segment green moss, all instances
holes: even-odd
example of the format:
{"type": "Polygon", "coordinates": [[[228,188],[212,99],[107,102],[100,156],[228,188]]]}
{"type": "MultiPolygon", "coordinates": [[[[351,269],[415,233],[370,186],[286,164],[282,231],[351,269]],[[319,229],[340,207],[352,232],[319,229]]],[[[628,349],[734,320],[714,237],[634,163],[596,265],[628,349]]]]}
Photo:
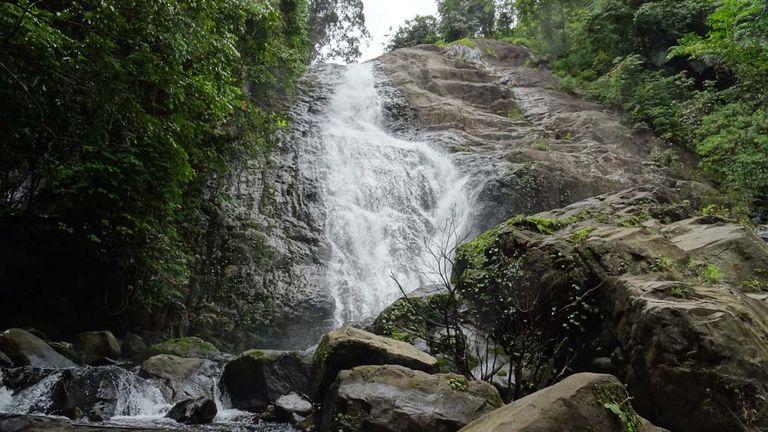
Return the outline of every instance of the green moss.
{"type": "Polygon", "coordinates": [[[671,258],[665,256],[661,256],[654,259],[651,265],[651,269],[656,272],[670,272],[674,271],[678,268],[675,263],[671,258]]]}
{"type": "Polygon", "coordinates": [[[450,43],[449,45],[460,45],[465,46],[471,48],[477,48],[477,45],[475,41],[471,39],[465,38],[461,38],[463,39],[460,39],[450,43]]]}
{"type": "Polygon", "coordinates": [[[717,266],[713,264],[701,263],[691,260],[688,265],[689,269],[692,270],[702,283],[713,284],[719,283],[723,278],[723,273],[717,266]]]}
{"type": "Polygon", "coordinates": [[[187,337],[183,338],[171,339],[151,346],[150,351],[154,354],[168,354],[181,357],[202,358],[206,358],[215,353],[218,353],[218,349],[212,344],[197,337],[187,337]]]}
{"type": "Polygon", "coordinates": [[[537,140],[533,142],[532,146],[535,150],[542,151],[548,151],[550,150],[550,146],[549,141],[546,141],[548,140],[541,138],[543,139],[537,139],[537,140]]]}
{"type": "Polygon", "coordinates": [[[670,294],[675,297],[680,298],[689,298],[693,295],[693,290],[691,286],[682,284],[671,286],[670,290],[670,294]]]}
{"type": "Polygon", "coordinates": [[[522,121],[526,120],[525,114],[521,107],[519,105],[515,104],[505,113],[506,117],[512,120],[518,120],[522,121]]]}
{"type": "Polygon", "coordinates": [[[573,244],[578,244],[583,243],[596,228],[586,227],[577,230],[572,233],[570,238],[573,244]]]}

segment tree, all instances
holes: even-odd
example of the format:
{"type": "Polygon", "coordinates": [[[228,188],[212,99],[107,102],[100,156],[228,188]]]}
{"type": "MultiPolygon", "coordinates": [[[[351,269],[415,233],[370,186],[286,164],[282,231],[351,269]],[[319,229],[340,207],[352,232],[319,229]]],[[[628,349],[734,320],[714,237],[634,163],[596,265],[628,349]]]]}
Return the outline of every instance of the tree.
{"type": "Polygon", "coordinates": [[[495,12],[495,5],[493,0],[438,0],[438,11],[440,18],[440,28],[443,39],[448,42],[454,41],[464,38],[468,38],[480,36],[490,37],[494,34],[495,12]]]}
{"type": "Polygon", "coordinates": [[[336,59],[342,60],[348,63],[356,61],[361,55],[360,44],[363,39],[370,37],[365,22],[364,5],[362,0],[310,0],[308,21],[309,37],[311,44],[311,57],[313,62],[319,62],[336,59]]]}
{"type": "Polygon", "coordinates": [[[440,38],[437,19],[433,16],[415,16],[412,20],[408,20],[402,25],[398,29],[390,38],[389,42],[386,48],[389,51],[400,48],[410,47],[421,44],[432,44],[438,42],[440,38]]]}
{"type": "Polygon", "coordinates": [[[227,160],[234,155],[264,150],[283,121],[270,102],[289,92],[307,59],[306,6],[303,0],[258,1],[238,0],[117,0],[97,2],[74,0],[54,2],[19,0],[0,3],[0,225],[4,263],[0,277],[4,282],[4,320],[19,314],[30,325],[39,314],[62,314],[61,322],[70,321],[72,326],[115,325],[115,316],[147,326],[150,317],[167,320],[167,311],[181,303],[188,278],[192,238],[204,196],[202,189],[211,176],[227,169],[227,160]],[[36,305],[29,304],[30,288],[38,293],[36,305]]]}

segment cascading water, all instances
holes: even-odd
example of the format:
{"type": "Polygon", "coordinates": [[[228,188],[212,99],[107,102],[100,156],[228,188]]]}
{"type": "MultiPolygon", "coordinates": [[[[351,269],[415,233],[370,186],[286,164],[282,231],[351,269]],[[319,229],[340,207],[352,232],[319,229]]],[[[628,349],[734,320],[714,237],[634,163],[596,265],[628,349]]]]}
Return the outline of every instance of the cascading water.
{"type": "Polygon", "coordinates": [[[328,279],[336,304],[336,324],[359,321],[371,318],[400,296],[401,292],[390,276],[394,275],[405,289],[413,289],[434,282],[423,241],[463,231],[466,223],[467,196],[464,189],[466,179],[461,176],[447,155],[427,143],[400,139],[387,132],[383,126],[384,100],[375,87],[374,67],[370,64],[349,65],[331,100],[320,134],[323,163],[327,171],[324,187],[327,220],[326,231],[332,246],[328,279]],[[447,221],[455,228],[447,232],[439,228],[447,221]]]}

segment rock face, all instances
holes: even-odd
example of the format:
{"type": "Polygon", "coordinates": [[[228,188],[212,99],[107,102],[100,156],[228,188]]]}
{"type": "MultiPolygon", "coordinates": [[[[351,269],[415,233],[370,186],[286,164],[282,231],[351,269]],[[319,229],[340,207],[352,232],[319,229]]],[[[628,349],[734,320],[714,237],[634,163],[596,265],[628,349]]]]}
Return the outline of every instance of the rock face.
{"type": "Polygon", "coordinates": [[[72,345],[74,349],[81,361],[87,364],[93,364],[103,359],[108,359],[117,360],[121,355],[121,350],[120,345],[112,333],[108,331],[91,331],[77,334],[73,339],[72,345]]]}
{"type": "Polygon", "coordinates": [[[599,105],[558,90],[558,80],[548,70],[529,65],[537,62],[535,56],[526,48],[495,41],[477,40],[474,48],[456,44],[443,48],[430,45],[392,51],[378,59],[381,68],[411,109],[420,138],[441,146],[453,154],[457,167],[465,171],[475,192],[475,224],[481,232],[516,214],[529,214],[563,206],[596,195],[650,182],[664,176],[656,164],[644,163],[650,154],[662,146],[661,142],[646,134],[633,133],[621,123],[621,117],[599,105]]]}
{"type": "Polygon", "coordinates": [[[544,389],[492,412],[464,427],[460,432],[593,432],[640,431],[650,432],[661,431],[637,415],[632,406],[624,386],[614,376],[583,373],[574,375],[553,386],[544,389]]]}
{"type": "Polygon", "coordinates": [[[68,359],[76,363],[81,363],[81,360],[78,355],[75,351],[73,344],[68,342],[48,342],[49,346],[50,346],[57,352],[68,359]]]}
{"type": "Polygon", "coordinates": [[[382,366],[361,366],[340,373],[325,401],[321,431],[328,432],[340,430],[355,432],[373,431],[386,432],[447,432],[456,431],[478,417],[502,405],[498,392],[491,384],[478,381],[468,381],[462,376],[451,374],[440,374],[432,375],[400,366],[386,365],[382,366]]]}
{"type": "Polygon", "coordinates": [[[251,350],[243,353],[226,365],[222,377],[222,382],[226,389],[235,408],[257,412],[261,412],[282,396],[292,392],[304,394],[307,389],[311,364],[309,358],[301,352],[265,350],[251,350]]]}
{"type": "Polygon", "coordinates": [[[200,397],[202,398],[187,399],[177,403],[166,415],[167,418],[170,418],[180,423],[189,424],[202,424],[211,423],[217,414],[217,408],[215,403],[211,398],[200,397]]]}
{"type": "Polygon", "coordinates": [[[191,358],[185,358],[163,354],[151,357],[143,362],[140,370],[139,375],[145,378],[159,379],[169,388],[169,400],[178,401],[194,398],[205,397],[210,399],[214,398],[218,377],[219,367],[210,360],[191,358]]]}
{"type": "Polygon", "coordinates": [[[0,368],[2,368],[13,367],[13,363],[11,359],[1,351],[0,352],[0,368]]]}
{"type": "Polygon", "coordinates": [[[75,367],[74,363],[57,352],[41,339],[22,329],[10,329],[0,334],[0,350],[10,358],[15,366],[31,366],[41,368],[49,368],[54,369],[75,367]]]}
{"type": "Polygon", "coordinates": [[[335,380],[339,371],[363,365],[383,365],[387,364],[404,366],[412,369],[430,372],[437,372],[437,360],[431,356],[404,342],[372,334],[346,325],[325,335],[316,349],[313,361],[310,385],[310,394],[316,402],[322,401],[327,390],[335,380]]]}
{"type": "MultiPolygon", "coordinates": [[[[481,316],[493,317],[494,305],[484,296],[490,290],[502,296],[539,292],[541,301],[535,306],[544,311],[557,310],[575,299],[591,298],[585,309],[597,314],[595,319],[577,320],[588,331],[581,347],[574,346],[583,362],[575,367],[590,369],[598,359],[632,389],[637,412],[659,425],[679,432],[709,432],[768,427],[768,306],[764,300],[768,285],[768,246],[749,229],[715,216],[702,215],[701,185],[679,181],[667,187],[641,187],[593,198],[529,218],[514,218],[459,249],[456,272],[470,307],[481,316]],[[510,284],[506,275],[519,275],[525,283],[510,284]],[[522,259],[526,264],[521,269],[514,266],[522,259]]],[[[539,329],[556,335],[561,323],[553,318],[536,322],[539,329]]]]}

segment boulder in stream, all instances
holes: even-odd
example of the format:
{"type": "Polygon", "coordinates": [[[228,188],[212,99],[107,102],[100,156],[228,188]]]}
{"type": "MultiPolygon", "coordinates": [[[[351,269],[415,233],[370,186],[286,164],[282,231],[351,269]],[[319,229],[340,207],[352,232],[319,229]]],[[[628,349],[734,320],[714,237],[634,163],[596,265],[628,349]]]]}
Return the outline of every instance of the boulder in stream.
{"type": "Polygon", "coordinates": [[[149,350],[143,338],[133,333],[128,333],[125,337],[122,342],[121,348],[123,356],[124,356],[135,361],[142,361],[149,357],[149,350]]]}
{"type": "Polygon", "coordinates": [[[180,423],[189,424],[204,424],[211,423],[217,414],[217,408],[215,403],[212,399],[204,397],[188,399],[179,402],[167,413],[165,417],[170,418],[180,423]]]}
{"type": "Polygon", "coordinates": [[[436,372],[439,364],[435,358],[419,350],[414,346],[404,342],[372,334],[349,326],[345,326],[329,333],[324,336],[315,352],[312,368],[312,374],[310,384],[310,394],[316,402],[322,401],[328,389],[335,380],[340,371],[363,365],[383,365],[388,364],[404,366],[413,369],[428,372],[436,372]]]}
{"type": "Polygon", "coordinates": [[[486,413],[503,406],[498,392],[491,384],[481,381],[469,381],[462,376],[454,374],[429,374],[394,365],[379,366],[362,366],[340,372],[324,403],[321,431],[326,432],[342,430],[350,432],[366,432],[374,430],[378,432],[454,432],[486,413]]]}
{"type": "Polygon", "coordinates": [[[305,393],[308,385],[311,361],[305,353],[293,351],[254,350],[248,350],[226,365],[222,377],[222,381],[231,399],[233,407],[247,411],[261,412],[280,397],[293,392],[301,394],[305,393]]]}
{"type": "Polygon", "coordinates": [[[90,331],[77,334],[73,339],[73,347],[78,356],[84,363],[92,365],[104,359],[108,359],[117,360],[121,355],[121,350],[120,345],[114,335],[108,331],[90,331]]]}
{"type": "Polygon", "coordinates": [[[178,357],[171,355],[161,354],[149,358],[142,363],[139,375],[145,378],[157,379],[163,382],[169,389],[169,400],[178,401],[201,397],[214,398],[218,377],[219,367],[212,361],[203,359],[178,357]]]}
{"type": "Polygon", "coordinates": [[[12,328],[0,334],[0,350],[8,356],[15,366],[28,366],[52,369],[67,368],[76,367],[74,363],[57,352],[44,341],[25,330],[16,328],[12,328]]]}

